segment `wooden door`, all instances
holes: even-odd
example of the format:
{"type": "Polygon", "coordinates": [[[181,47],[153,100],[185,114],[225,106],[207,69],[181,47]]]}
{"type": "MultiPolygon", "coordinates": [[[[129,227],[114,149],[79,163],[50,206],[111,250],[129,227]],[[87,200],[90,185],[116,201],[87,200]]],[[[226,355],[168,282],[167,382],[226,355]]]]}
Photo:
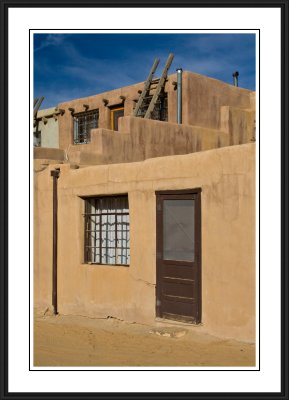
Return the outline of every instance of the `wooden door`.
{"type": "Polygon", "coordinates": [[[156,192],[157,198],[157,236],[157,270],[156,313],[157,317],[193,323],[201,323],[201,189],[192,190],[156,192]]]}

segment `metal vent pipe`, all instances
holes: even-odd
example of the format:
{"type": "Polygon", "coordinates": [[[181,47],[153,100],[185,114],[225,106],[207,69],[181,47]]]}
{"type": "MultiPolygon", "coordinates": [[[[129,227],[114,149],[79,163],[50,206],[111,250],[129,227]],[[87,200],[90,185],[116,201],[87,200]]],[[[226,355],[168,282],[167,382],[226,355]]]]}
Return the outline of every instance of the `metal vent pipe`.
{"type": "Polygon", "coordinates": [[[238,87],[238,81],[239,73],[240,72],[236,71],[232,74],[234,82],[234,86],[238,87]]]}
{"type": "Polygon", "coordinates": [[[175,71],[177,71],[177,123],[180,124],[182,123],[182,72],[183,72],[182,68],[179,68],[175,71]]]}

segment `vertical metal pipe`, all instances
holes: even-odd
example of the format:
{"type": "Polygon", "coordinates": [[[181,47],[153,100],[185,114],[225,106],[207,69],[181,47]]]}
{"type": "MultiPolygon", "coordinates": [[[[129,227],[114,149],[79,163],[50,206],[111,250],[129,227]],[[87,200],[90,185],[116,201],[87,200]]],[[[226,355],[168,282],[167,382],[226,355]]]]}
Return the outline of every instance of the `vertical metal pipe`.
{"type": "Polygon", "coordinates": [[[58,312],[57,307],[57,253],[58,241],[57,235],[58,213],[58,201],[57,184],[57,180],[60,174],[60,169],[56,169],[50,172],[53,179],[53,247],[52,270],[52,303],[55,316],[58,312]]]}
{"type": "Polygon", "coordinates": [[[182,68],[179,68],[175,71],[177,71],[177,123],[180,124],[182,123],[182,70],[183,72],[182,68]]]}
{"type": "Polygon", "coordinates": [[[239,73],[240,72],[236,71],[232,74],[234,81],[234,86],[238,87],[238,79],[239,73]]]}

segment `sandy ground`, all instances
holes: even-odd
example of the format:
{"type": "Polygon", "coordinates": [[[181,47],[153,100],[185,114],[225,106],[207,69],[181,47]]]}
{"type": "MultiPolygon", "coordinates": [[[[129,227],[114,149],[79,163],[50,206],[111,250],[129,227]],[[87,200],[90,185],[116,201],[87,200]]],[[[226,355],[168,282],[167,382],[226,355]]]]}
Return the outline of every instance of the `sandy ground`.
{"type": "Polygon", "coordinates": [[[37,315],[34,322],[34,366],[41,366],[255,366],[255,345],[231,340],[222,340],[212,336],[197,332],[197,328],[193,329],[186,326],[177,325],[170,328],[159,325],[157,330],[151,334],[153,328],[147,325],[131,324],[111,318],[107,319],[94,319],[77,316],[41,316],[37,315]]]}

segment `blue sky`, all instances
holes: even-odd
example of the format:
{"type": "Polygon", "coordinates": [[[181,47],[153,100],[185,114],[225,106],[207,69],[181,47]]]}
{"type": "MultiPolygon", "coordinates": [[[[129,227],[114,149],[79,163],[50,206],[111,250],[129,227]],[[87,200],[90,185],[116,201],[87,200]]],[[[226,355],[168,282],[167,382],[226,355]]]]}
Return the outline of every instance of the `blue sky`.
{"type": "Polygon", "coordinates": [[[159,76],[169,53],[173,53],[175,57],[169,72],[174,73],[177,67],[224,81],[232,84],[232,72],[239,70],[239,86],[251,90],[255,90],[255,34],[185,34],[179,33],[171,34],[102,34],[70,33],[68,34],[34,34],[34,97],[45,96],[41,108],[55,107],[58,103],[78,98],[89,96],[144,81],[147,76],[155,58],[160,58],[160,63],[155,77],[159,76]]]}

